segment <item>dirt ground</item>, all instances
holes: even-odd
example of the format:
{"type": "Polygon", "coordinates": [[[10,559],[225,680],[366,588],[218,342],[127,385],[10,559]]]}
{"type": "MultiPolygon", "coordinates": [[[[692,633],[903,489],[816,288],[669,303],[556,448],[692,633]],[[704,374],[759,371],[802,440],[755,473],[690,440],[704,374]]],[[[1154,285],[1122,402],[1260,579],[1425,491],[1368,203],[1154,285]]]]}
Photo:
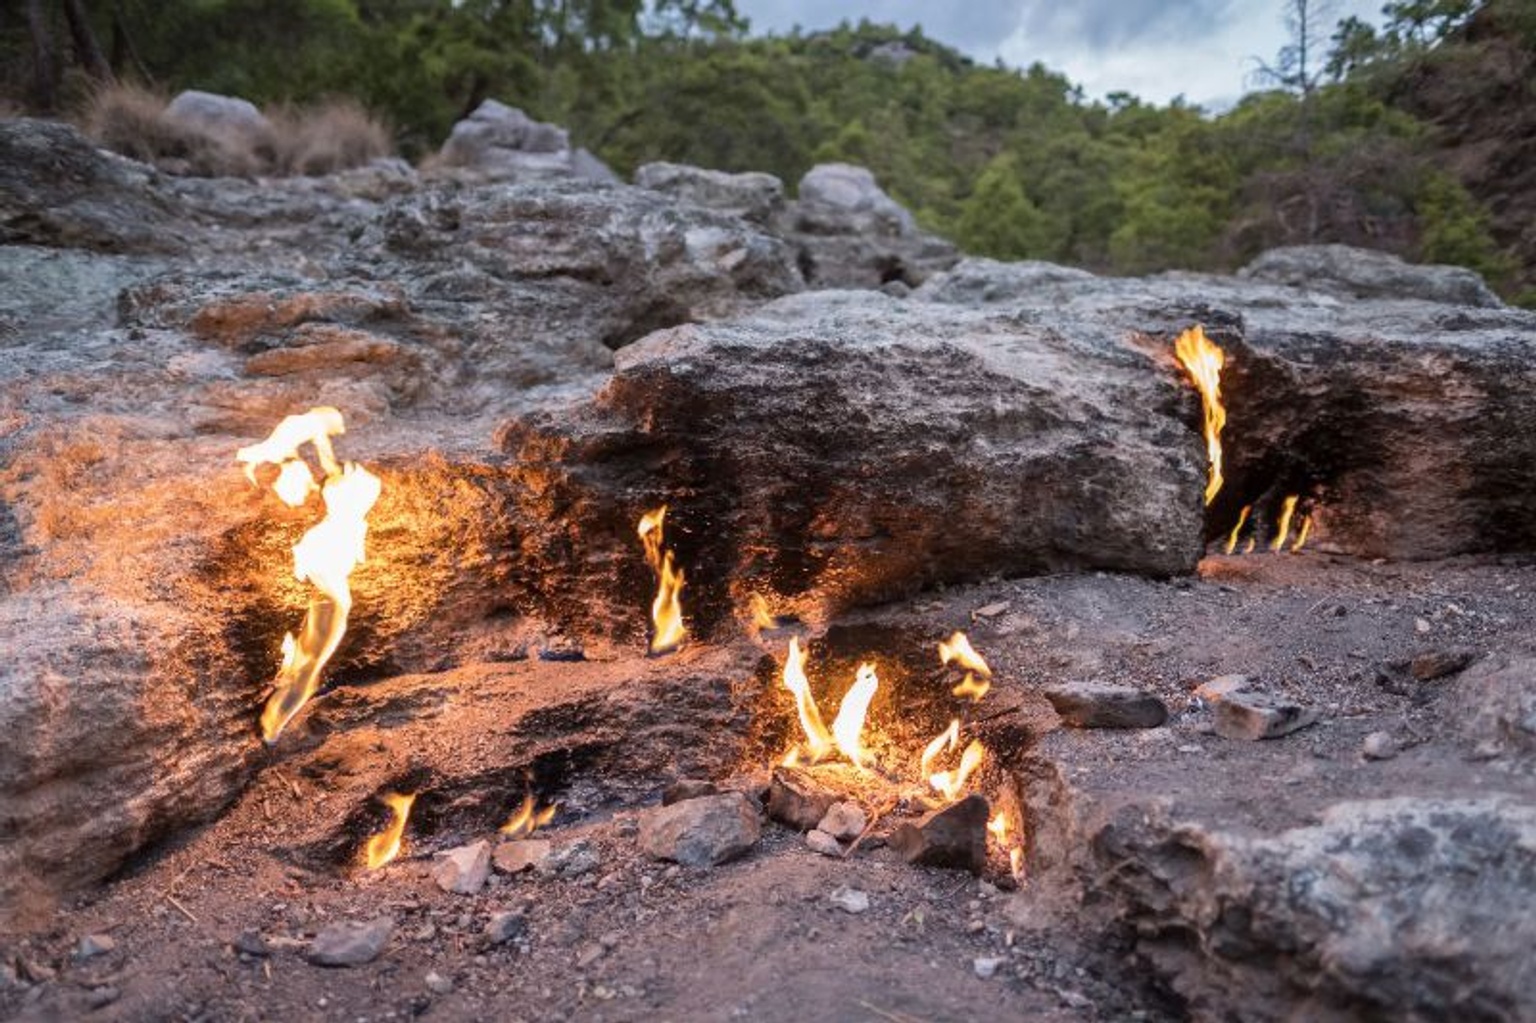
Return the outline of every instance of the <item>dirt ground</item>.
{"type": "MultiPolygon", "coordinates": [[[[392,734],[340,728],[282,754],[222,819],[142,859],[121,877],[22,933],[0,937],[0,1018],[31,1020],[769,1020],[1176,1020],[1185,1011],[1131,955],[1124,935],[1075,907],[1076,881],[1034,876],[1010,892],[1005,879],[907,866],[875,837],[844,861],[812,853],[800,836],[771,822],[746,858],[705,871],[650,861],[636,847],[636,815],[673,777],[705,766],[720,782],[759,786],[786,713],[760,650],[669,663],[623,656],[589,689],[625,691],[614,721],[572,695],[594,669],[535,661],[375,683],[368,705],[412,718],[392,734]],[[515,726],[481,718],[488,742],[444,751],[418,778],[428,787],[456,761],[502,757],[498,750],[543,728],[546,746],[529,769],[543,796],[563,806],[545,836],[561,847],[584,841],[592,855],[566,876],[498,875],[476,896],[443,893],[430,878],[432,853],[493,834],[462,809],[463,791],[426,813],[401,859],[376,872],[352,870],[345,855],[378,817],[359,814],[360,797],[399,775],[397,742],[455,729],[452,703],[516,684],[525,703],[515,726]],[[305,961],[309,941],[328,922],[386,916],[396,923],[385,952],[367,965],[327,969],[305,961]],[[714,717],[688,706],[645,708],[645,695],[672,669],[723,677],[714,717]],[[695,733],[671,730],[670,714],[734,736],[735,763],[702,756],[695,733]],[[527,929],[502,945],[482,938],[493,912],[523,912],[527,929]],[[623,746],[628,719],[636,730],[628,777],[602,751],[623,746]],[[831,897],[842,887],[867,893],[869,909],[850,914],[831,897]],[[111,950],[80,960],[77,944],[88,934],[110,934],[111,950]],[[550,758],[583,728],[582,752],[550,758]],[[427,691],[438,694],[432,714],[411,714],[427,691]],[[657,766],[673,734],[674,767],[657,766]]],[[[928,595],[841,621],[849,637],[906,636],[917,651],[961,627],[995,670],[995,688],[978,707],[994,760],[977,783],[988,794],[1025,755],[1055,757],[1063,771],[1102,793],[1163,793],[1260,830],[1295,825],[1346,794],[1387,795],[1478,784],[1478,770],[1446,741],[1445,680],[1399,682],[1401,660],[1430,650],[1505,653],[1536,651],[1536,558],[1497,558],[1392,565],[1315,552],[1208,558],[1197,578],[1157,581],[1100,574],[997,582],[928,595]],[[1037,733],[1041,686],[1083,679],[1130,684],[1159,693],[1174,713],[1162,729],[1037,733]],[[1214,676],[1236,672],[1319,710],[1319,723],[1281,739],[1250,744],[1217,736],[1191,691],[1214,676]],[[1364,760],[1360,745],[1370,732],[1388,732],[1404,752],[1388,762],[1364,760]]],[[[319,702],[314,716],[334,715],[358,694],[340,690],[319,702]]],[[[895,730],[904,706],[878,704],[874,724],[895,730]]],[[[914,734],[930,725],[933,710],[912,708],[914,734]]]]}

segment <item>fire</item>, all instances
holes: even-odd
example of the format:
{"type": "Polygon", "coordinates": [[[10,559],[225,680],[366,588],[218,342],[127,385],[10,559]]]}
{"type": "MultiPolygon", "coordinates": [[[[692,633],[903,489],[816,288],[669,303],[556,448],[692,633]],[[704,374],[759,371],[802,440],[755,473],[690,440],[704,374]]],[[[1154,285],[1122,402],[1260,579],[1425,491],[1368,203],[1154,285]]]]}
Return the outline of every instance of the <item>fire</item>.
{"type": "Polygon", "coordinates": [[[1251,511],[1252,505],[1245,505],[1241,510],[1239,517],[1228,537],[1224,552],[1229,555],[1233,553],[1243,528],[1247,521],[1251,511]]]}
{"type": "Polygon", "coordinates": [[[960,723],[958,719],[952,719],[948,727],[926,746],[920,758],[920,774],[926,777],[930,775],[930,769],[933,761],[943,752],[947,749],[952,749],[958,742],[960,723]]]}
{"type": "Polygon", "coordinates": [[[750,597],[750,608],[753,619],[753,628],[758,631],[770,630],[778,627],[778,618],[772,614],[766,600],[759,593],[752,593],[750,597]]]}
{"type": "Polygon", "coordinates": [[[1220,392],[1220,375],[1226,361],[1223,350],[1207,339],[1200,324],[1182,333],[1175,342],[1175,355],[1190,376],[1201,396],[1204,415],[1204,431],[1210,468],[1208,481],[1204,494],[1204,502],[1208,505],[1223,486],[1221,433],[1226,421],[1226,412],[1220,392]]]}
{"type": "Polygon", "coordinates": [[[978,702],[990,689],[991,669],[973,648],[964,632],[957,631],[948,639],[939,643],[938,652],[942,663],[946,665],[956,661],[966,672],[965,678],[953,688],[952,694],[957,697],[969,697],[978,702]],[[980,681],[974,675],[981,675],[980,681]]]}
{"type": "Polygon", "coordinates": [[[856,766],[863,767],[868,752],[862,747],[861,737],[869,706],[877,690],[879,681],[873,663],[865,662],[858,667],[854,683],[845,694],[831,728],[833,739],[840,752],[856,766]]]}
{"type": "Polygon", "coordinates": [[[256,483],[256,467],[267,463],[280,469],[272,487],[279,498],[291,507],[300,507],[317,488],[309,466],[298,456],[298,448],[309,443],[326,477],[319,489],[325,510],[325,519],[308,530],[293,549],[295,578],[310,582],[318,592],[312,597],[298,636],[287,634],[273,692],[261,716],[262,735],[268,743],[275,742],[285,726],[318,690],[322,672],[344,636],[352,601],[348,577],[364,559],[368,515],[381,493],[381,480],[354,463],[338,464],[329,439],[344,432],[343,416],[333,408],[316,408],[304,414],[285,417],[264,442],[239,449],[236,459],[244,464],[247,477],[256,483]]]}
{"type": "Polygon", "coordinates": [[[416,796],[391,792],[384,795],[382,800],[391,812],[391,820],[384,830],[370,837],[365,846],[365,859],[368,869],[378,869],[397,857],[401,848],[402,838],[409,814],[416,796]]]}
{"type": "Polygon", "coordinates": [[[999,846],[1006,848],[1010,831],[1009,821],[1005,812],[1000,809],[988,822],[987,829],[999,846]]]}
{"type": "Polygon", "coordinates": [[[1016,878],[1021,876],[1024,851],[1022,845],[1013,841],[1013,823],[1006,811],[1000,809],[988,822],[987,829],[999,848],[1008,852],[1011,873],[1016,878]]]}
{"type": "Polygon", "coordinates": [[[1296,539],[1290,548],[1293,553],[1298,552],[1304,547],[1309,537],[1312,523],[1312,518],[1310,514],[1305,514],[1301,521],[1296,539]]]}
{"type": "Polygon", "coordinates": [[[501,833],[512,838],[523,838],[531,835],[539,828],[547,825],[554,817],[558,809],[558,804],[553,804],[542,809],[537,809],[533,792],[529,791],[518,808],[500,828],[501,833]]]}
{"type": "Polygon", "coordinates": [[[1289,495],[1284,498],[1276,533],[1270,544],[1270,549],[1277,552],[1283,549],[1289,536],[1291,522],[1293,517],[1298,499],[1298,495],[1289,495]]]}
{"type": "Polygon", "coordinates": [[[664,654],[675,650],[688,634],[681,615],[680,596],[684,582],[683,572],[675,567],[673,553],[669,550],[663,552],[663,527],[667,506],[663,506],[641,517],[637,531],[643,545],[647,562],[657,576],[658,588],[651,609],[653,628],[650,650],[652,654],[664,654]]]}
{"type": "Polygon", "coordinates": [[[985,756],[985,748],[978,740],[972,740],[966,747],[961,756],[960,764],[955,770],[937,772],[928,776],[929,784],[947,801],[952,802],[959,799],[964,792],[966,782],[970,776],[982,762],[985,756]]]}
{"type": "Polygon", "coordinates": [[[804,669],[807,654],[799,646],[798,638],[791,637],[783,674],[784,685],[795,697],[798,716],[811,762],[819,761],[829,754],[833,748],[833,738],[824,725],[810,688],[804,669]]]}

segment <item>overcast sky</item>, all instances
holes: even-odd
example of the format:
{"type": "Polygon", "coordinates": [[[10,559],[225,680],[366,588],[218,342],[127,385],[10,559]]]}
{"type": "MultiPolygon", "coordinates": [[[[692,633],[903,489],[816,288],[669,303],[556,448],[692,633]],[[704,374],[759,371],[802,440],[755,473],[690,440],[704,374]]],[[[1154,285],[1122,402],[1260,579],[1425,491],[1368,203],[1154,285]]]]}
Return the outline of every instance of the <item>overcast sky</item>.
{"type": "MultiPolygon", "coordinates": [[[[905,29],[919,23],[926,34],[987,63],[999,57],[1010,66],[1025,67],[1037,60],[1066,75],[1095,99],[1120,89],[1162,104],[1179,95],[1208,107],[1224,108],[1246,91],[1258,57],[1270,61],[1285,42],[1284,0],[925,0],[736,0],[737,10],[751,20],[753,33],[786,32],[797,24],[808,31],[831,27],[844,19],[896,23],[905,29]]],[[[1330,23],[1349,14],[1375,22],[1383,0],[1331,0],[1330,23]]]]}

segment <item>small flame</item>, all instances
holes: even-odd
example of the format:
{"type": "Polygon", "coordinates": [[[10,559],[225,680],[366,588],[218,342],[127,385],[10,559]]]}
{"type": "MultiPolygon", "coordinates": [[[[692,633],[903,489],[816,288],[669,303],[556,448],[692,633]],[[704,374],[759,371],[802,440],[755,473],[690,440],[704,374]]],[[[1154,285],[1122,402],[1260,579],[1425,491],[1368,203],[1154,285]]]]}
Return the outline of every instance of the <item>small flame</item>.
{"type": "Polygon", "coordinates": [[[952,771],[940,771],[929,776],[929,784],[948,801],[952,802],[960,798],[964,791],[965,784],[969,777],[982,762],[985,756],[985,748],[978,740],[972,740],[963,751],[958,768],[952,771]]]}
{"type": "Polygon", "coordinates": [[[955,697],[969,697],[978,702],[990,689],[991,670],[984,660],[973,648],[964,632],[957,631],[948,640],[939,642],[938,651],[942,663],[946,665],[956,661],[966,672],[965,678],[951,690],[955,697]],[[982,676],[979,681],[972,673],[982,676]]]}
{"type": "Polygon", "coordinates": [[[269,744],[276,740],[286,725],[318,690],[322,672],[344,636],[351,607],[350,574],[365,560],[366,518],[382,492],[381,480],[354,463],[338,464],[328,438],[345,432],[341,414],[333,408],[316,408],[305,414],[285,417],[264,442],[239,449],[236,460],[244,463],[247,477],[256,483],[256,467],[267,463],[280,467],[273,489],[288,506],[301,506],[315,488],[314,476],[297,451],[303,444],[310,443],[326,476],[320,491],[326,514],[322,521],[308,530],[293,549],[295,578],[310,582],[319,592],[312,597],[297,639],[290,633],[284,638],[282,659],[273,692],[261,715],[262,735],[269,744]]]}
{"type": "MultiPolygon", "coordinates": [[[[783,674],[783,684],[795,697],[798,715],[810,759],[813,763],[822,759],[830,753],[834,745],[832,736],[824,725],[810,688],[804,667],[807,655],[800,647],[797,637],[791,637],[783,674]]],[[[799,761],[799,749],[790,751],[794,763],[799,761]]],[[[787,760],[786,766],[793,766],[787,760]]]]}
{"type": "Polygon", "coordinates": [[[1220,436],[1226,421],[1226,412],[1220,392],[1220,375],[1225,363],[1225,354],[1221,348],[1208,340],[1201,325],[1197,325],[1182,333],[1175,342],[1175,355],[1190,376],[1201,396],[1204,416],[1204,434],[1208,451],[1209,467],[1209,478],[1204,494],[1204,502],[1209,505],[1224,483],[1222,451],[1220,436]]]}
{"type": "Polygon", "coordinates": [[[879,681],[873,663],[865,662],[858,667],[855,681],[845,694],[831,728],[833,739],[837,747],[848,760],[858,767],[863,767],[867,752],[861,745],[861,737],[869,706],[877,690],[879,681]]]}
{"type": "Polygon", "coordinates": [[[644,547],[646,560],[657,576],[658,588],[651,609],[653,628],[650,650],[652,654],[670,653],[682,643],[687,634],[681,613],[680,596],[684,582],[684,573],[675,567],[673,553],[669,550],[663,552],[663,528],[667,505],[641,516],[637,531],[644,547]]]}
{"type": "Polygon", "coordinates": [[[960,723],[958,719],[952,719],[948,727],[926,746],[920,758],[920,775],[929,776],[932,763],[940,754],[949,749],[953,749],[958,743],[959,729],[960,723]]]}
{"type": "Polygon", "coordinates": [[[1243,548],[1243,554],[1250,554],[1255,550],[1257,542],[1256,537],[1250,536],[1243,548]]]}
{"type": "Polygon", "coordinates": [[[400,852],[404,830],[416,795],[390,792],[380,798],[391,811],[391,820],[384,830],[370,837],[365,846],[365,859],[368,869],[376,869],[394,860],[400,852]]]}
{"type": "Polygon", "coordinates": [[[1292,553],[1298,552],[1305,546],[1310,534],[1312,523],[1312,518],[1309,512],[1302,517],[1297,536],[1290,549],[1292,553]]]}
{"type": "Polygon", "coordinates": [[[1277,552],[1283,549],[1289,536],[1291,522],[1294,514],[1298,499],[1298,495],[1289,495],[1284,498],[1281,511],[1276,534],[1270,544],[1270,549],[1277,552]]]}
{"type": "Polygon", "coordinates": [[[525,796],[519,807],[499,829],[501,833],[512,838],[522,838],[532,835],[538,828],[548,825],[553,819],[558,809],[558,804],[553,804],[542,809],[537,809],[534,794],[530,791],[525,796]]]}
{"type": "Polygon", "coordinates": [[[1233,553],[1243,528],[1247,521],[1251,511],[1252,505],[1245,505],[1241,510],[1239,517],[1228,537],[1225,547],[1225,553],[1229,555],[1233,553]]]}
{"type": "Polygon", "coordinates": [[[778,625],[777,617],[771,613],[766,600],[759,594],[754,592],[750,596],[750,608],[753,619],[753,626],[756,631],[775,629],[778,625]]]}

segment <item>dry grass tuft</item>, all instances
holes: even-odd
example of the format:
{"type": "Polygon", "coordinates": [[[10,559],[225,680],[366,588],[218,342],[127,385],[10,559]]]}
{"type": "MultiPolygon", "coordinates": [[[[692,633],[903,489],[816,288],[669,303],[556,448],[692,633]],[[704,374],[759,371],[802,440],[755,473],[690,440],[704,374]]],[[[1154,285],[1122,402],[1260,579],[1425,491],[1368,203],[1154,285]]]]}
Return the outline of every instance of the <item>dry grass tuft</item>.
{"type": "Polygon", "coordinates": [[[269,128],[262,132],[222,132],[178,124],[163,116],[169,98],[161,92],[130,83],[115,83],[99,89],[88,103],[81,119],[83,131],[100,145],[170,173],[198,176],[321,175],[361,165],[392,152],[390,131],[352,99],[340,99],[302,108],[286,107],[266,112],[269,128]]]}

